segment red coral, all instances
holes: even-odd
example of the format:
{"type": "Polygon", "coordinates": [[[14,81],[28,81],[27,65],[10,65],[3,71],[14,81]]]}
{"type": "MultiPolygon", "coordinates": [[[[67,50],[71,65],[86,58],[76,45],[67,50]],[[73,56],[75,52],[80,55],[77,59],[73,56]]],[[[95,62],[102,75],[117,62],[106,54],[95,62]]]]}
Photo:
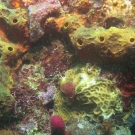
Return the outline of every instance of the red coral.
{"type": "Polygon", "coordinates": [[[105,72],[104,74],[104,72],[99,76],[102,78],[106,78],[114,81],[119,89],[120,89],[122,97],[123,106],[123,110],[126,111],[128,111],[130,109],[131,105],[131,98],[135,98],[135,78],[133,73],[131,72],[114,72],[110,73],[109,71],[109,73],[105,72]]]}
{"type": "Polygon", "coordinates": [[[61,86],[61,91],[65,93],[69,98],[74,98],[75,94],[75,89],[76,85],[72,82],[68,82],[64,84],[61,86]]]}
{"type": "Polygon", "coordinates": [[[64,121],[63,120],[60,116],[56,115],[54,116],[52,116],[50,121],[51,129],[51,135],[65,135],[66,134],[64,121]]]}
{"type": "Polygon", "coordinates": [[[135,97],[135,82],[134,75],[131,73],[130,72],[124,73],[120,72],[122,73],[118,73],[116,79],[116,84],[119,88],[121,92],[122,96],[123,106],[124,111],[128,111],[129,110],[131,106],[131,102],[130,99],[135,97]]]}
{"type": "Polygon", "coordinates": [[[134,96],[135,96],[135,84],[124,84],[123,87],[120,88],[121,91],[123,96],[128,98],[134,96]]]}

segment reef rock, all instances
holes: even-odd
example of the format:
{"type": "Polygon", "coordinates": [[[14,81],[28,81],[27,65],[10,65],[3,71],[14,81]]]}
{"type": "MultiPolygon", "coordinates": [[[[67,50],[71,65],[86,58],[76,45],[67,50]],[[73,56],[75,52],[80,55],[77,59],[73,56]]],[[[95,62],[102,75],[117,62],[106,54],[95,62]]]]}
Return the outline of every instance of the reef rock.
{"type": "Polygon", "coordinates": [[[57,0],[46,0],[43,2],[37,3],[33,5],[31,5],[28,7],[29,13],[30,27],[29,25],[30,33],[30,39],[32,42],[36,41],[43,35],[45,31],[43,25],[45,22],[45,21],[50,14],[55,13],[57,12],[60,7],[61,6],[59,1],[57,0]]]}

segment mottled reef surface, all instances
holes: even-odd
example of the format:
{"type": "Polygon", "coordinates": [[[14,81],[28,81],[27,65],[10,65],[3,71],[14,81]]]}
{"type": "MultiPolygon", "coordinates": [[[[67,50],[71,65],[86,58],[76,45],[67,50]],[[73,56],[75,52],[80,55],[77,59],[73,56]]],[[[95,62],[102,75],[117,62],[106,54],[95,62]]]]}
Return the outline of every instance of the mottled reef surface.
{"type": "Polygon", "coordinates": [[[0,0],[0,135],[135,135],[135,0],[0,0]]]}

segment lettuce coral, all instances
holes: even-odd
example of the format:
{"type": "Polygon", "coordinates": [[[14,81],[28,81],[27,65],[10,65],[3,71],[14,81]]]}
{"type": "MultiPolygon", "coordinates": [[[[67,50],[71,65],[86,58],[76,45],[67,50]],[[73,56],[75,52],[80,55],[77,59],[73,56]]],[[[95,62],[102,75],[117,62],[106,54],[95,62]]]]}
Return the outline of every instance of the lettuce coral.
{"type": "Polygon", "coordinates": [[[55,98],[55,109],[56,107],[55,113],[63,117],[67,121],[73,117],[76,117],[85,115],[89,115],[92,119],[96,121],[100,121],[102,119],[106,119],[110,118],[113,114],[122,112],[121,95],[120,91],[114,84],[114,83],[109,80],[102,80],[98,78],[101,69],[95,66],[87,66],[85,67],[76,67],[65,72],[65,76],[61,77],[60,82],[60,87],[70,81],[76,84],[75,91],[75,95],[73,99],[71,100],[67,94],[62,91],[58,90],[57,90],[55,98]]]}

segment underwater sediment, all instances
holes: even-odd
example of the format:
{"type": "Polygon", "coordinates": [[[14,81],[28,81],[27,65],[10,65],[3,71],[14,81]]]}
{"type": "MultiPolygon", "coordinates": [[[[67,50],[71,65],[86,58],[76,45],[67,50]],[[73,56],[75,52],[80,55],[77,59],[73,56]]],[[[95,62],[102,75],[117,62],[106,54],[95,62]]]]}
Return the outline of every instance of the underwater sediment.
{"type": "Polygon", "coordinates": [[[123,0],[119,1],[115,0],[6,0],[0,0],[0,135],[8,134],[15,135],[102,135],[135,135],[135,117],[135,48],[135,4],[134,0],[123,0]]]}

